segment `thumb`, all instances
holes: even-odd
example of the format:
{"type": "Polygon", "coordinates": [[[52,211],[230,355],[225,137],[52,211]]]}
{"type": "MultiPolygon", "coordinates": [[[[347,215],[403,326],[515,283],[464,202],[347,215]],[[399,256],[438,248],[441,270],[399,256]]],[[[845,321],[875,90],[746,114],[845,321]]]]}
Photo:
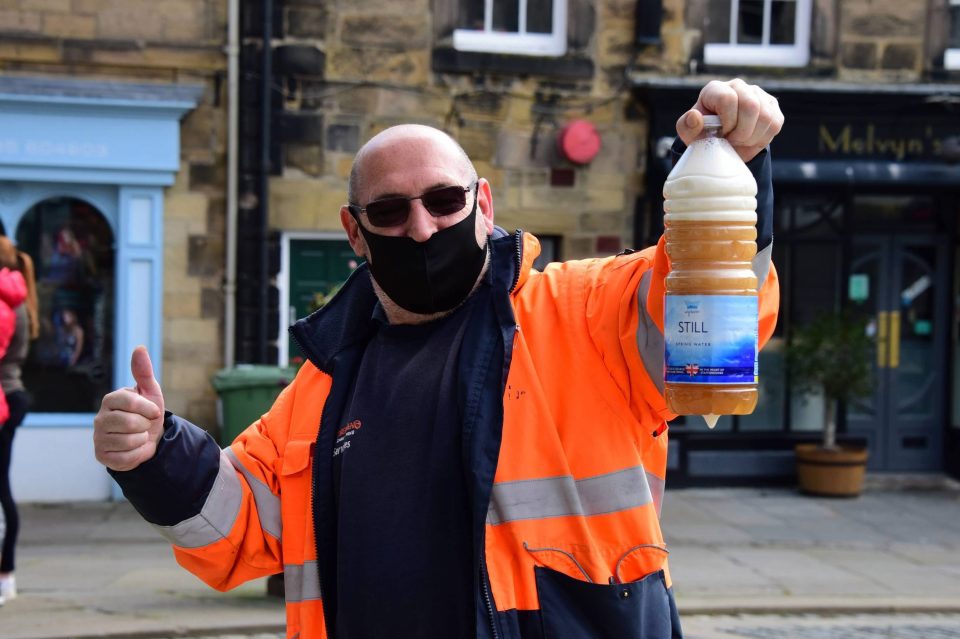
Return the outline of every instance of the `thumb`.
{"type": "Polygon", "coordinates": [[[690,145],[700,134],[703,128],[703,114],[695,108],[688,111],[677,120],[676,127],[678,135],[686,145],[690,145]]]}
{"type": "Polygon", "coordinates": [[[161,388],[154,376],[153,368],[151,360],[147,350],[144,346],[138,346],[133,352],[131,360],[131,371],[136,383],[136,390],[142,396],[154,402],[162,411],[164,407],[163,398],[161,388]]]}

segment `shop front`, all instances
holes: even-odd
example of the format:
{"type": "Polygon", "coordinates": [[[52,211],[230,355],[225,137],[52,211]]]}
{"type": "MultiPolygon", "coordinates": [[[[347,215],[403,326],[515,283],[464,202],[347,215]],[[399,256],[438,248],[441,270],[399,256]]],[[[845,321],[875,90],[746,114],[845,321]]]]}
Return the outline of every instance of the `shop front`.
{"type": "MultiPolygon", "coordinates": [[[[798,393],[791,385],[783,349],[792,329],[821,313],[849,309],[865,320],[872,339],[873,392],[843,407],[839,417],[841,438],[867,444],[870,472],[957,473],[960,468],[960,393],[954,393],[958,327],[957,220],[960,210],[960,94],[957,86],[929,85],[872,86],[780,81],[763,85],[778,98],[788,122],[772,147],[775,197],[774,260],[780,277],[782,298],[780,319],[774,338],[760,355],[761,401],[753,415],[723,418],[715,431],[708,431],[699,419],[682,418],[671,429],[674,480],[696,484],[793,480],[793,444],[818,440],[822,423],[823,397],[798,393]]],[[[636,96],[650,108],[652,120],[646,208],[649,214],[638,219],[638,242],[652,241],[662,230],[659,195],[670,161],[656,152],[671,137],[676,118],[695,101],[697,88],[679,82],[671,85],[639,83],[636,96]]]]}
{"type": "MultiPolygon", "coordinates": [[[[103,500],[112,497],[114,483],[93,457],[92,421],[104,393],[132,382],[127,358],[135,345],[144,344],[154,353],[162,353],[164,187],[172,184],[179,165],[179,119],[196,105],[200,92],[194,87],[87,82],[61,79],[0,77],[0,218],[1,229],[35,260],[41,333],[32,345],[23,373],[24,384],[33,397],[33,406],[17,435],[11,475],[14,493],[23,501],[103,500]]],[[[153,361],[159,370],[162,357],[153,361]]]]}

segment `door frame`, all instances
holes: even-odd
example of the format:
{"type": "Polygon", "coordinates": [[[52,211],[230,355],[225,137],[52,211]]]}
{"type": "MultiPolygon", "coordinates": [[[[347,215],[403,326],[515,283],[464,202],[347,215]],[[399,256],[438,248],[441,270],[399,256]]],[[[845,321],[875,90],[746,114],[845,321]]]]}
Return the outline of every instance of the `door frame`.
{"type": "Polygon", "coordinates": [[[279,296],[277,346],[278,358],[277,366],[287,366],[289,361],[289,343],[287,337],[287,331],[291,324],[288,317],[290,298],[290,243],[294,240],[329,240],[348,241],[348,237],[345,231],[336,232],[332,231],[283,231],[280,236],[280,269],[276,276],[276,280],[279,296]]]}
{"type": "MultiPolygon", "coordinates": [[[[952,284],[949,271],[949,240],[948,236],[929,233],[903,233],[892,229],[857,233],[849,238],[850,251],[844,265],[846,286],[851,273],[853,247],[858,244],[874,244],[885,257],[882,262],[887,272],[882,274],[879,284],[887,292],[887,299],[879,298],[874,313],[890,312],[899,295],[891,288],[896,284],[901,291],[908,283],[896,281],[900,277],[903,249],[913,246],[925,246],[934,249],[934,265],[933,334],[934,370],[941,371],[935,378],[940,388],[935,390],[931,433],[936,439],[931,445],[940,451],[934,467],[922,469],[909,468],[909,460],[896,453],[900,448],[894,446],[893,439],[900,436],[894,401],[897,396],[896,373],[891,367],[873,368],[883,379],[874,380],[875,394],[884,405],[876,407],[876,418],[871,428],[858,427],[850,422],[849,415],[844,415],[846,434],[865,438],[871,451],[869,469],[884,472],[935,472],[942,469],[944,456],[946,413],[950,382],[948,342],[950,325],[949,290],[952,284]]],[[[848,291],[842,291],[844,304],[848,304],[848,291]]],[[[872,351],[871,357],[877,358],[877,351],[872,351]]]]}

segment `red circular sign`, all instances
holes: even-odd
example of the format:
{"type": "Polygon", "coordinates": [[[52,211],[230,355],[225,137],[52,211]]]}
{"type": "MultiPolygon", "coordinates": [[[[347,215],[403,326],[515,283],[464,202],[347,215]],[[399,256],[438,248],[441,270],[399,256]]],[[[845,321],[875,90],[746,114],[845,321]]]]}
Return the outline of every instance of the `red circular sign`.
{"type": "Polygon", "coordinates": [[[560,132],[558,138],[559,147],[563,156],[571,162],[578,164],[585,164],[594,159],[601,147],[600,136],[592,123],[586,120],[574,120],[563,127],[560,132]]]}

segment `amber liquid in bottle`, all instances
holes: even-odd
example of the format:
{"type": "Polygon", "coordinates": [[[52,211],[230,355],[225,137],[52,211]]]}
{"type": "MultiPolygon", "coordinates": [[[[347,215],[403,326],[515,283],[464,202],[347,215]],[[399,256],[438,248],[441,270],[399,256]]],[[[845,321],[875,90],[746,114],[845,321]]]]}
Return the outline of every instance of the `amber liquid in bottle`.
{"type": "MultiPolygon", "coordinates": [[[[756,224],[729,222],[674,222],[665,228],[666,249],[673,268],[666,278],[666,295],[740,295],[756,297],[758,280],[751,267],[751,261],[756,252],[756,224]]],[[[754,410],[759,396],[756,383],[740,384],[675,383],[666,382],[665,391],[668,408],[678,414],[703,415],[721,415],[748,414],[754,410]]]]}
{"type": "Polygon", "coordinates": [[[671,267],[665,282],[667,307],[665,331],[667,339],[664,393],[668,409],[679,415],[703,415],[711,427],[719,415],[750,414],[758,401],[756,354],[756,316],[758,279],[751,266],[756,252],[756,184],[749,170],[719,133],[719,121],[708,126],[704,138],[693,143],[671,173],[664,188],[665,201],[664,236],[671,267]]]}

